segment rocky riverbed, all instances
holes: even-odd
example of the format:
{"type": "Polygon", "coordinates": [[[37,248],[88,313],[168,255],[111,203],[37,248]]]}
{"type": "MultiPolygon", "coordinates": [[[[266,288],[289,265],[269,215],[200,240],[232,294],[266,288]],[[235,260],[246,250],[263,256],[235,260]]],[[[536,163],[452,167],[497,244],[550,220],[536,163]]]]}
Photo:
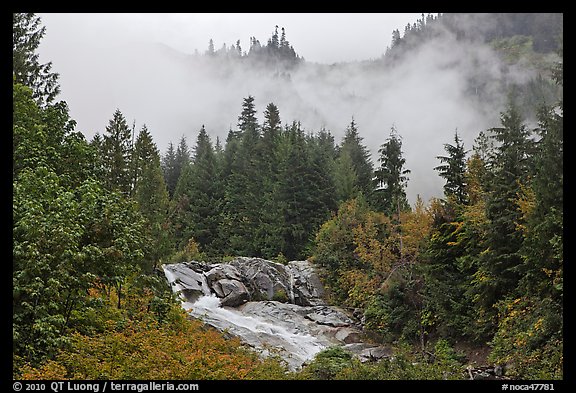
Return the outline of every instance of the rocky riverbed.
{"type": "Polygon", "coordinates": [[[295,370],[314,357],[316,353],[330,346],[341,345],[364,361],[375,360],[391,355],[390,348],[365,342],[360,322],[341,308],[326,304],[322,284],[312,265],[307,261],[293,261],[283,264],[258,258],[239,257],[227,263],[209,264],[196,261],[163,265],[164,273],[174,292],[179,294],[183,306],[191,315],[220,330],[239,338],[264,356],[277,355],[286,361],[290,369],[295,370]]]}

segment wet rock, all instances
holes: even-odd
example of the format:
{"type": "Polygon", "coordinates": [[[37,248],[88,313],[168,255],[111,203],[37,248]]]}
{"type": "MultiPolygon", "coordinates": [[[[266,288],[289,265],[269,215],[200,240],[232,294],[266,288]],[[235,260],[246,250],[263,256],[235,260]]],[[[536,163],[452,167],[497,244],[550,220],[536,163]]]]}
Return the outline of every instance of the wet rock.
{"type": "Polygon", "coordinates": [[[316,306],[311,309],[312,311],[306,315],[306,319],[307,318],[317,323],[322,325],[326,325],[334,327],[344,327],[349,326],[354,323],[350,318],[336,307],[324,306],[316,306]]]}
{"type": "Polygon", "coordinates": [[[195,302],[199,297],[210,293],[210,289],[202,272],[197,272],[190,267],[191,263],[185,263],[183,264],[177,264],[165,265],[165,273],[175,293],[180,293],[185,299],[187,301],[191,303],[195,302]]]}
{"type": "Polygon", "coordinates": [[[242,277],[240,273],[234,266],[227,264],[216,264],[208,271],[204,273],[209,286],[212,286],[214,282],[216,282],[222,279],[231,279],[241,281],[242,277]]]}
{"type": "Polygon", "coordinates": [[[307,261],[292,261],[287,264],[286,268],[288,271],[291,278],[294,296],[293,303],[304,306],[315,305],[321,305],[325,304],[323,299],[325,294],[323,286],[318,275],[311,264],[307,261]]]}
{"type": "MultiPolygon", "coordinates": [[[[323,287],[313,265],[306,261],[292,261],[286,265],[257,258],[235,258],[229,263],[207,265],[198,263],[183,263],[163,266],[166,277],[175,291],[184,296],[183,305],[192,315],[219,330],[235,336],[264,356],[279,355],[286,361],[290,369],[295,370],[313,358],[319,351],[334,345],[352,345],[361,343],[363,335],[356,319],[341,308],[325,304],[323,287]]],[[[372,346],[359,348],[358,357],[364,361],[374,360],[382,352],[372,346]]]]}
{"type": "Polygon", "coordinates": [[[339,328],[335,334],[335,338],[344,343],[348,344],[361,342],[361,333],[358,329],[348,328],[339,328]]]}
{"type": "Polygon", "coordinates": [[[498,365],[497,364],[494,368],[494,374],[499,377],[503,376],[504,372],[504,370],[502,366],[498,365]]]}
{"type": "Polygon", "coordinates": [[[279,263],[258,258],[237,257],[228,264],[237,269],[250,293],[252,300],[278,300],[289,301],[291,290],[290,277],[284,265],[279,263]]]}
{"type": "Polygon", "coordinates": [[[343,345],[343,348],[354,355],[362,362],[375,362],[385,358],[390,358],[392,355],[392,349],[388,346],[372,344],[368,343],[360,342],[349,344],[343,345]]]}
{"type": "Polygon", "coordinates": [[[221,301],[221,306],[228,306],[235,307],[241,305],[249,300],[249,295],[248,291],[242,282],[237,280],[229,279],[221,279],[216,282],[213,287],[218,295],[219,292],[223,295],[221,301]]]}
{"type": "Polygon", "coordinates": [[[487,372],[484,371],[474,374],[474,380],[487,380],[491,378],[490,374],[487,372]]]}

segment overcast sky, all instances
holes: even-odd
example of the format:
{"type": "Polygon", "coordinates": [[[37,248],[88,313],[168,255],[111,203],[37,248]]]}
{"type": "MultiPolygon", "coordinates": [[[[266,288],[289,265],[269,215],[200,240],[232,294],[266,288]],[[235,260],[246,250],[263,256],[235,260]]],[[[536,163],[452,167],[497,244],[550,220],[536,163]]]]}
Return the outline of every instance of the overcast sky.
{"type": "Polygon", "coordinates": [[[198,130],[204,125],[213,139],[225,140],[228,130],[235,129],[243,98],[253,95],[260,122],[266,105],[272,101],[278,106],[283,124],[301,120],[304,130],[315,132],[324,127],[334,135],[339,144],[352,117],[377,166],[375,155],[394,125],[402,138],[407,168],[412,171],[407,191],[411,203],[419,194],[425,199],[442,194],[443,181],[433,169],[439,163],[435,156],[444,154],[443,145],[452,142],[456,128],[468,149],[479,131],[497,125],[499,97],[495,92],[487,102],[481,103],[470,93],[469,82],[480,76],[487,91],[502,78],[502,69],[489,48],[462,43],[448,35],[427,44],[392,69],[367,69],[355,61],[380,58],[390,44],[392,31],[398,28],[402,34],[407,23],[415,23],[421,14],[314,13],[270,14],[261,13],[233,14],[67,14],[39,14],[46,29],[39,51],[41,63],[52,61],[54,71],[60,74],[61,93],[58,99],[68,102],[71,117],[77,121],[77,128],[90,140],[96,132],[103,134],[116,109],[120,109],[131,126],[133,122],[138,132],[145,123],[163,155],[170,141],[176,145],[183,136],[191,147],[195,146],[198,130]],[[238,39],[243,50],[249,50],[250,37],[255,36],[263,45],[273,35],[275,25],[285,28],[287,40],[311,67],[300,67],[292,72],[288,82],[275,77],[273,70],[215,67],[192,60],[181,54],[205,53],[212,38],[216,49],[234,44],[238,39]],[[167,45],[178,52],[166,50],[156,43],[167,45]],[[316,66],[341,62],[338,67],[316,66]]]}
{"type": "Polygon", "coordinates": [[[195,13],[138,13],[132,14],[96,13],[38,13],[47,29],[40,52],[42,57],[53,62],[57,71],[60,58],[78,45],[100,47],[104,45],[132,42],[160,42],[187,53],[193,53],[195,49],[202,53],[207,49],[209,40],[213,39],[217,50],[224,43],[231,45],[240,39],[242,48],[248,49],[250,36],[254,36],[264,44],[273,33],[275,25],[286,28],[286,37],[298,53],[308,61],[327,63],[368,59],[380,57],[390,44],[392,30],[399,29],[402,33],[407,23],[414,23],[421,14],[415,13],[195,13]]]}

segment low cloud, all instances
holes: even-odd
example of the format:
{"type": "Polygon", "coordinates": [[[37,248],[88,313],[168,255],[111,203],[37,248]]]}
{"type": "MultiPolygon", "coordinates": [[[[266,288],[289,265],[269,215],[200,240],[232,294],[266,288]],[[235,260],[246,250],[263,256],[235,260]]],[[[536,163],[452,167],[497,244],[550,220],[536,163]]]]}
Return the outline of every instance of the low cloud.
{"type": "Polygon", "coordinates": [[[402,139],[406,168],[411,170],[407,191],[410,202],[414,202],[418,193],[424,200],[442,195],[443,181],[433,169],[439,163],[436,156],[445,154],[443,144],[452,143],[456,129],[469,150],[479,131],[499,125],[500,112],[507,99],[503,86],[507,83],[528,80],[534,76],[528,71],[505,66],[488,46],[457,41],[450,33],[443,33],[390,66],[371,61],[340,63],[330,65],[307,62],[285,73],[278,69],[248,66],[245,61],[232,60],[220,61],[202,56],[186,54],[161,44],[111,44],[95,49],[78,45],[67,69],[56,68],[61,75],[62,91],[75,100],[68,100],[72,115],[78,122],[78,129],[91,138],[95,132],[103,132],[115,109],[119,107],[130,123],[134,120],[138,129],[145,123],[152,134],[161,152],[165,152],[169,142],[177,143],[185,135],[189,145],[193,147],[199,129],[204,125],[215,141],[217,135],[223,142],[230,128],[235,129],[243,98],[253,95],[260,120],[267,104],[273,102],[278,106],[283,124],[300,121],[304,129],[312,133],[326,127],[340,141],[353,117],[365,144],[373,154],[373,162],[377,166],[377,150],[389,135],[391,127],[395,126],[402,139]]]}

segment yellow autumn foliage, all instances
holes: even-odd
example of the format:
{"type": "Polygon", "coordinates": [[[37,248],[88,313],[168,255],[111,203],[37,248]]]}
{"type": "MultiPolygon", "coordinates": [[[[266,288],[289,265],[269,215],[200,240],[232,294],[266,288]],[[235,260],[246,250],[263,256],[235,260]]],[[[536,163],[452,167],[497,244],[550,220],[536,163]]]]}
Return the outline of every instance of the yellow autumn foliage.
{"type": "MultiPolygon", "coordinates": [[[[207,327],[199,320],[190,320],[177,303],[171,306],[166,322],[161,323],[147,310],[152,295],[140,297],[132,293],[125,297],[122,315],[110,314],[119,320],[109,320],[106,331],[92,335],[88,335],[75,332],[70,337],[70,345],[60,351],[55,357],[36,368],[26,364],[20,369],[21,379],[39,380],[50,379],[56,380],[73,379],[98,380],[102,379],[133,380],[151,379],[156,380],[241,379],[283,379],[287,377],[286,368],[276,359],[262,359],[253,351],[243,346],[238,339],[228,339],[215,329],[207,327]]],[[[105,296],[97,287],[90,291],[90,296],[105,296]]],[[[114,307],[115,293],[108,301],[106,307],[114,307]]]]}

